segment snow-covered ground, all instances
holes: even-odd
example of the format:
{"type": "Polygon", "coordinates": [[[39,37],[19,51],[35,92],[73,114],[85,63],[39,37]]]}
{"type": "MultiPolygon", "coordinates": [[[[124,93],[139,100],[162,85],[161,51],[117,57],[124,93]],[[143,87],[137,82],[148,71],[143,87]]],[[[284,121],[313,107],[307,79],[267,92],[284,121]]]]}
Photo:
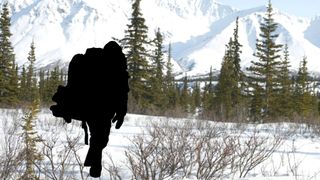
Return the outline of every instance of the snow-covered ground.
{"type": "MultiPolygon", "coordinates": [[[[132,114],[128,114],[122,127],[118,130],[112,127],[109,143],[107,147],[104,151],[104,167],[101,179],[110,179],[110,174],[107,169],[115,168],[122,179],[130,179],[131,173],[127,156],[125,155],[125,151],[132,152],[135,147],[133,143],[137,142],[135,138],[139,137],[150,140],[153,136],[148,133],[157,126],[165,132],[167,127],[175,128],[171,133],[176,135],[182,132],[192,131],[196,135],[202,138],[204,143],[212,140],[211,139],[205,140],[208,134],[202,133],[203,132],[214,129],[221,139],[227,139],[231,145],[239,140],[241,144],[240,149],[234,149],[235,152],[242,152],[242,156],[245,152],[256,151],[253,155],[258,157],[259,152],[267,153],[277,138],[279,139],[279,146],[275,146],[275,149],[271,151],[272,155],[256,166],[245,175],[239,178],[241,167],[236,167],[234,172],[230,173],[229,169],[224,171],[227,175],[218,179],[276,180],[297,179],[305,180],[308,179],[313,180],[320,179],[320,134],[317,134],[317,128],[290,123],[268,124],[259,125],[249,124],[244,124],[222,123],[191,119],[183,119],[149,116],[132,114]],[[112,158],[115,166],[110,166],[110,157],[112,158]],[[261,145],[254,146],[259,143],[261,145]]],[[[57,172],[61,170],[62,158],[67,157],[65,161],[74,166],[65,169],[65,180],[77,174],[77,178],[81,179],[80,175],[82,170],[83,179],[92,179],[88,177],[89,167],[83,167],[77,164],[76,158],[79,158],[80,164],[84,161],[88,146],[84,145],[84,133],[79,123],[75,121],[71,124],[62,124],[62,119],[53,117],[48,109],[43,109],[38,115],[36,119],[36,131],[42,138],[46,144],[40,144],[39,149],[42,153],[47,152],[51,144],[55,149],[52,158],[57,172]],[[68,146],[68,142],[75,142],[72,147],[76,150],[66,155],[71,146],[68,146]]],[[[22,112],[0,109],[0,139],[1,143],[0,150],[0,160],[3,160],[4,150],[5,145],[3,141],[6,136],[6,132],[15,122],[22,124],[22,112]]],[[[41,166],[43,170],[47,171],[47,177],[49,177],[50,165],[50,156],[46,156],[41,166]]],[[[165,179],[182,179],[178,173],[173,176],[165,179]]],[[[167,142],[167,138],[159,133],[159,138],[163,138],[160,142],[167,142]]],[[[183,179],[196,179],[195,174],[191,174],[190,177],[183,179]]],[[[218,144],[210,144],[207,144],[213,148],[218,144]]],[[[18,130],[15,135],[22,134],[18,130]]],[[[242,167],[246,167],[244,160],[242,167]]],[[[238,160],[242,157],[234,157],[238,160]]],[[[191,141],[191,136],[187,138],[191,141]]],[[[225,145],[219,144],[223,148],[225,145]]],[[[254,160],[249,162],[254,164],[254,160]]],[[[208,155],[202,157],[207,158],[208,155]]]]}

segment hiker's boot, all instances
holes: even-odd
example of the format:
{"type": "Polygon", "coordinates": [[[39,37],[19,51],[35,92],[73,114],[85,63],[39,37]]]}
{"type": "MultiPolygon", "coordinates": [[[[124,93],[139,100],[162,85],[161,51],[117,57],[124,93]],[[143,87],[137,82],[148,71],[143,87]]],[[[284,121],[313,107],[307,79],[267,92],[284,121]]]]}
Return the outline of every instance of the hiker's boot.
{"type": "Polygon", "coordinates": [[[84,166],[90,166],[98,164],[100,164],[101,167],[102,151],[101,149],[96,149],[91,146],[90,147],[87,154],[84,164],[84,166]]]}
{"type": "Polygon", "coordinates": [[[92,165],[90,169],[90,176],[96,178],[100,177],[101,175],[102,168],[101,164],[99,165],[92,165]]]}

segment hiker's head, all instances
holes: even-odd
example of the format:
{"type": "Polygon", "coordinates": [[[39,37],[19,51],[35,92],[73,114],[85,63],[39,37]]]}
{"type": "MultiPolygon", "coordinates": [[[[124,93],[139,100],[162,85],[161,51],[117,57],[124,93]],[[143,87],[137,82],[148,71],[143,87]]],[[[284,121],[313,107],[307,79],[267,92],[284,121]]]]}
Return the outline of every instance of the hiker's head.
{"type": "Polygon", "coordinates": [[[104,46],[104,50],[111,52],[122,52],[122,49],[119,44],[114,41],[110,41],[104,46]]]}
{"type": "Polygon", "coordinates": [[[110,59],[113,59],[113,68],[116,67],[118,67],[122,69],[127,69],[127,61],[124,54],[123,54],[121,46],[116,42],[114,41],[109,41],[104,47],[104,53],[106,57],[110,57],[110,59]]]}

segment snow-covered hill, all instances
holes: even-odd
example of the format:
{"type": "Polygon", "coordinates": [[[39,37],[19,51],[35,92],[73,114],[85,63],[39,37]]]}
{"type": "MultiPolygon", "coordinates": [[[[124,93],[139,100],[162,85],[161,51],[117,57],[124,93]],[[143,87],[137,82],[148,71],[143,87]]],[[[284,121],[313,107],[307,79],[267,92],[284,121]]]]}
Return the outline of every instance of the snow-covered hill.
{"type": "MultiPolygon", "coordinates": [[[[18,63],[22,64],[26,62],[26,58],[32,39],[36,42],[37,67],[46,66],[58,62],[67,64],[75,53],[83,53],[87,47],[101,47],[113,37],[122,38],[131,13],[131,0],[110,0],[106,1],[94,0],[8,0],[12,16],[12,40],[15,50],[18,63]]],[[[240,41],[243,46],[242,51],[243,66],[248,66],[253,58],[252,54],[255,48],[255,42],[259,32],[259,24],[265,11],[263,7],[239,11],[229,6],[220,4],[213,0],[142,0],[141,5],[142,11],[149,29],[151,38],[159,26],[165,37],[165,43],[173,43],[173,59],[185,70],[190,71],[190,74],[206,73],[211,65],[216,69],[220,68],[222,58],[225,49],[225,45],[231,36],[235,26],[234,22],[236,17],[239,16],[239,31],[240,41]]],[[[320,18],[308,19],[295,17],[275,10],[275,18],[279,25],[279,42],[283,43],[288,42],[291,56],[292,68],[296,69],[303,55],[308,56],[310,70],[320,72],[320,65],[317,61],[320,54],[320,18]]]]}
{"type": "MultiPolygon", "coordinates": [[[[203,35],[195,37],[186,42],[182,43],[179,42],[173,45],[174,53],[174,58],[176,59],[192,71],[192,74],[207,71],[211,65],[218,70],[220,69],[221,63],[225,50],[225,45],[233,34],[233,30],[235,27],[235,20],[238,15],[239,19],[239,40],[242,45],[242,67],[248,67],[254,58],[253,54],[255,49],[256,38],[259,38],[260,29],[259,25],[266,10],[265,6],[252,9],[239,11],[212,23],[209,31],[203,35]]],[[[319,18],[311,21],[308,19],[291,16],[276,10],[274,18],[278,24],[278,30],[279,36],[277,42],[283,44],[288,43],[290,56],[291,66],[292,69],[296,69],[299,67],[299,63],[304,55],[308,57],[308,64],[309,70],[313,71],[320,72],[320,63],[318,62],[320,53],[320,38],[316,38],[320,36],[320,23],[319,18]]]]}
{"type": "MultiPolygon", "coordinates": [[[[44,66],[57,61],[68,62],[75,53],[82,53],[86,48],[95,46],[101,47],[113,37],[122,38],[131,13],[131,0],[111,0],[107,1],[93,0],[20,0],[9,0],[9,5],[12,12],[12,30],[13,36],[12,41],[16,51],[18,63],[25,63],[31,41],[34,38],[39,66],[44,66]]],[[[142,1],[141,7],[149,28],[151,37],[159,26],[166,35],[166,40],[174,42],[187,40],[192,36],[197,36],[207,31],[212,22],[233,12],[231,8],[227,6],[220,5],[210,0],[167,1],[159,0],[150,0],[146,1],[142,1]]]]}

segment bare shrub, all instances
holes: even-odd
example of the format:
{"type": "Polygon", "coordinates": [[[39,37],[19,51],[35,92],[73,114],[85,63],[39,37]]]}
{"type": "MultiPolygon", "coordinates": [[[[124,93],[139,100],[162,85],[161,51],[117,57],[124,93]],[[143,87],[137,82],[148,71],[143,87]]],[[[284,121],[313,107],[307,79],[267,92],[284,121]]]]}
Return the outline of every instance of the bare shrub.
{"type": "MultiPolygon", "coordinates": [[[[46,140],[42,142],[42,146],[43,162],[38,168],[41,173],[45,179],[61,180],[72,179],[85,179],[84,173],[83,169],[84,169],[81,159],[77,152],[81,149],[81,145],[80,141],[82,137],[80,133],[72,133],[68,130],[66,126],[58,125],[50,128],[51,133],[44,134],[41,138],[46,140]],[[78,167],[76,173],[71,171],[78,167]],[[77,176],[80,175],[80,177],[77,176]]],[[[74,126],[72,124],[67,126],[74,126]]]]}
{"type": "Polygon", "coordinates": [[[235,139],[231,136],[230,136],[225,133],[218,132],[216,128],[212,127],[200,132],[200,136],[197,136],[195,151],[196,155],[195,157],[196,177],[199,179],[218,179],[224,176],[228,176],[231,172],[231,171],[226,172],[233,163],[235,158],[234,153],[236,147],[234,143],[235,139]]]}
{"type": "Polygon", "coordinates": [[[296,156],[297,148],[295,144],[295,141],[293,140],[289,151],[286,152],[287,161],[288,165],[288,169],[291,174],[295,177],[298,177],[299,170],[302,163],[302,160],[298,160],[298,158],[296,156]]]}
{"type": "Polygon", "coordinates": [[[74,163],[76,164],[72,164],[73,169],[75,168],[79,169],[78,173],[75,173],[80,175],[80,178],[76,178],[76,179],[80,179],[81,178],[82,180],[86,179],[84,175],[85,174],[84,169],[84,165],[78,152],[82,147],[81,143],[79,143],[82,139],[83,137],[79,133],[74,136],[73,137],[69,135],[66,136],[68,148],[71,150],[72,154],[71,154],[75,162],[74,163]]]}
{"type": "MultiPolygon", "coordinates": [[[[108,155],[107,153],[108,161],[104,166],[103,168],[107,171],[109,175],[109,179],[112,180],[122,180],[120,173],[122,168],[121,166],[117,166],[116,163],[115,163],[109,153],[108,155]]],[[[103,164],[105,164],[104,162],[103,164]]]]}
{"type": "MultiPolygon", "coordinates": [[[[161,179],[178,177],[183,178],[195,177],[198,179],[215,179],[226,178],[237,175],[241,178],[247,176],[249,172],[266,160],[274,153],[281,144],[284,136],[280,132],[272,133],[261,133],[257,127],[248,130],[242,129],[235,129],[228,131],[228,127],[219,126],[213,123],[197,122],[198,123],[180,122],[175,124],[171,122],[154,123],[148,130],[141,135],[137,135],[132,139],[133,147],[128,148],[125,153],[128,161],[128,167],[132,174],[132,179],[161,179]]],[[[239,128],[244,126],[235,126],[239,128]]]]}
{"type": "Polygon", "coordinates": [[[0,163],[0,179],[15,179],[19,177],[19,172],[21,169],[22,161],[23,157],[22,152],[22,144],[23,140],[20,133],[19,132],[21,128],[18,119],[18,111],[14,111],[10,112],[7,112],[3,119],[2,120],[1,136],[0,163]]]}
{"type": "MultiPolygon", "coordinates": [[[[141,136],[137,136],[132,140],[133,148],[128,149],[125,153],[129,163],[129,168],[132,173],[134,179],[164,179],[168,177],[174,176],[179,173],[190,173],[191,169],[191,162],[194,158],[192,150],[192,142],[188,140],[193,134],[189,127],[177,128],[179,127],[158,124],[154,123],[150,128],[147,133],[141,136]]],[[[187,176],[185,174],[181,176],[187,176]]]]}
{"type": "Polygon", "coordinates": [[[255,127],[248,133],[242,133],[236,138],[236,142],[237,146],[234,153],[235,153],[236,157],[234,166],[237,170],[239,174],[239,178],[246,177],[250,171],[269,158],[279,147],[283,141],[283,137],[280,132],[268,133],[264,134],[260,133],[260,128],[255,127]]]}

